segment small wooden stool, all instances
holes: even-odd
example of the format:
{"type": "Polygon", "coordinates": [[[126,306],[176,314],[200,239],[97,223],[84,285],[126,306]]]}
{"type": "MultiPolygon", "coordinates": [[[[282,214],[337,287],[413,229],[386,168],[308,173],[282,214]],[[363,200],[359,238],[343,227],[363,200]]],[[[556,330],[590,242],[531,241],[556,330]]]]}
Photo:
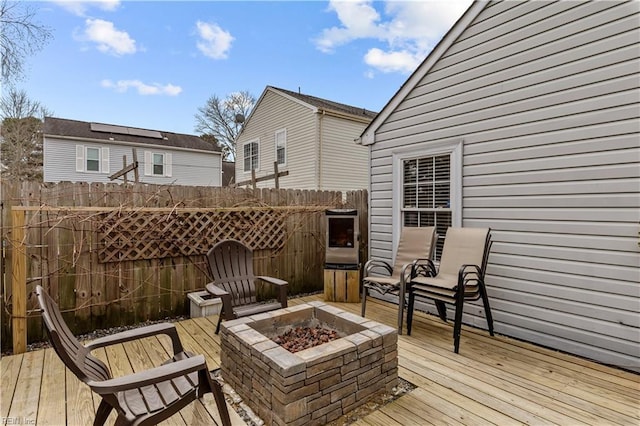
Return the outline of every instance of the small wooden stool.
{"type": "Polygon", "coordinates": [[[324,269],[324,300],[327,301],[339,302],[360,303],[360,269],[353,270],[345,269],[324,269]]]}

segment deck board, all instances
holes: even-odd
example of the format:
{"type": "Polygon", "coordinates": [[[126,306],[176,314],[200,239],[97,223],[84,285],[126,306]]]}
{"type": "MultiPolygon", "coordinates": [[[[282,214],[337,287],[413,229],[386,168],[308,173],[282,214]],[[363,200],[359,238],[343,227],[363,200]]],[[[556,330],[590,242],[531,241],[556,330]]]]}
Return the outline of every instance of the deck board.
{"type": "MultiPolygon", "coordinates": [[[[640,425],[640,375],[502,336],[490,337],[486,331],[463,326],[460,354],[454,354],[451,326],[430,315],[416,312],[412,336],[399,336],[399,375],[417,386],[414,391],[357,421],[356,425],[436,425],[537,424],[640,425]]],[[[4,356],[0,362],[0,413],[4,418],[37,419],[37,424],[91,424],[100,399],[63,366],[51,348],[14,356],[4,356]]],[[[157,365],[170,356],[172,347],[168,338],[162,336],[113,346],[95,351],[94,355],[108,364],[115,376],[121,376],[157,365]]],[[[210,370],[220,366],[220,337],[214,334],[217,316],[182,321],[175,324],[186,350],[204,355],[210,370]]],[[[212,395],[206,395],[163,423],[163,425],[220,424],[212,395]]],[[[393,326],[397,317],[397,308],[394,304],[370,299],[367,311],[368,318],[393,326]]],[[[359,315],[360,304],[334,303],[338,307],[359,315]]],[[[291,305],[322,299],[321,294],[290,300],[291,305]]],[[[244,424],[236,412],[230,409],[233,425],[244,424]]],[[[107,424],[113,424],[115,417],[113,412],[107,424]]]]}

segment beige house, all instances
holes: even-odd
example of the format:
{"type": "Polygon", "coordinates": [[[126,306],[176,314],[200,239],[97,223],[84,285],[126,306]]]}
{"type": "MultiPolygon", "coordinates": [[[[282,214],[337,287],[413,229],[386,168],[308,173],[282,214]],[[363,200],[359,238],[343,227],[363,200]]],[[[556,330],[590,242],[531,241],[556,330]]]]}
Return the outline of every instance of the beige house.
{"type": "MultiPolygon", "coordinates": [[[[640,93],[638,86],[640,35],[640,2],[554,2],[475,1],[362,134],[362,144],[371,149],[370,232],[370,258],[392,260],[402,226],[436,226],[442,236],[448,226],[491,227],[494,244],[490,254],[486,281],[496,332],[640,372],[640,248],[637,242],[640,216],[640,93]]],[[[481,305],[465,302],[464,323],[485,328],[486,323],[481,305]]],[[[432,303],[423,308],[435,312],[432,303]]]]}
{"type": "Polygon", "coordinates": [[[320,190],[355,190],[368,188],[369,158],[369,147],[358,145],[355,141],[375,116],[375,112],[283,89],[267,86],[258,100],[243,129],[236,139],[236,182],[241,184],[251,180],[254,169],[258,187],[275,187],[275,179],[259,180],[273,174],[275,162],[279,172],[288,172],[288,175],[279,178],[279,188],[286,188],[320,190]]]}

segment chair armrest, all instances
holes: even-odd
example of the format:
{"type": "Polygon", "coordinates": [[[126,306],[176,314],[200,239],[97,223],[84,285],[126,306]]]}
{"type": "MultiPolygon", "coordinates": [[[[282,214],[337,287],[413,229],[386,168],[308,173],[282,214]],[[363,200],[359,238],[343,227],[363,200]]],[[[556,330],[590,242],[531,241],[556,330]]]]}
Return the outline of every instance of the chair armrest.
{"type": "Polygon", "coordinates": [[[382,260],[372,259],[365,263],[364,270],[364,277],[369,276],[372,271],[376,269],[380,268],[384,269],[389,277],[393,271],[393,267],[389,263],[382,260]]]}
{"type": "Polygon", "coordinates": [[[103,347],[134,340],[136,340],[161,334],[165,334],[171,338],[174,354],[174,355],[184,351],[183,347],[174,324],[170,323],[160,323],[129,330],[100,338],[87,343],[86,348],[90,351],[103,347]]]}
{"type": "Polygon", "coordinates": [[[277,278],[265,276],[256,276],[256,278],[264,281],[271,284],[281,286],[287,286],[288,282],[277,278]]]}
{"type": "Polygon", "coordinates": [[[210,293],[216,297],[223,297],[226,295],[231,295],[227,291],[217,286],[213,283],[208,283],[206,286],[206,290],[210,293]]]}
{"type": "Polygon", "coordinates": [[[138,388],[155,384],[178,377],[203,369],[207,369],[206,362],[203,355],[199,355],[190,358],[156,367],[151,369],[128,375],[103,381],[92,381],[86,382],[92,390],[101,395],[114,393],[138,388]]]}
{"type": "Polygon", "coordinates": [[[278,300],[280,303],[282,308],[286,308],[288,303],[287,296],[288,286],[288,282],[277,278],[265,276],[256,276],[256,278],[265,281],[266,283],[278,286],[278,300]]]}
{"type": "Polygon", "coordinates": [[[458,281],[458,285],[464,289],[469,281],[474,281],[478,282],[484,279],[483,278],[482,269],[477,265],[469,264],[465,264],[461,266],[459,272],[458,281]]]}
{"type": "Polygon", "coordinates": [[[234,319],[233,306],[232,295],[227,291],[211,282],[206,285],[206,290],[215,297],[219,297],[222,301],[222,312],[220,313],[224,318],[225,320],[229,320],[234,319]]]}
{"type": "Polygon", "coordinates": [[[427,258],[419,258],[414,261],[414,269],[412,272],[412,278],[419,277],[417,276],[434,277],[437,273],[436,268],[432,260],[427,258]]]}

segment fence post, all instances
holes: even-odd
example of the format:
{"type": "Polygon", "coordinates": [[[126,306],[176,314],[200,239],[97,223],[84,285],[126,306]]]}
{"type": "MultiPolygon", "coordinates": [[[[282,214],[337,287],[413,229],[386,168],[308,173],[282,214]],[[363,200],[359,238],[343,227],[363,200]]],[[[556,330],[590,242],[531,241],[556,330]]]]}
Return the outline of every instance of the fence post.
{"type": "Polygon", "coordinates": [[[27,339],[26,332],[26,325],[27,321],[26,314],[26,249],[24,244],[26,211],[12,208],[12,231],[11,235],[12,245],[12,303],[13,307],[12,312],[12,340],[13,353],[17,354],[25,352],[27,339]]]}

